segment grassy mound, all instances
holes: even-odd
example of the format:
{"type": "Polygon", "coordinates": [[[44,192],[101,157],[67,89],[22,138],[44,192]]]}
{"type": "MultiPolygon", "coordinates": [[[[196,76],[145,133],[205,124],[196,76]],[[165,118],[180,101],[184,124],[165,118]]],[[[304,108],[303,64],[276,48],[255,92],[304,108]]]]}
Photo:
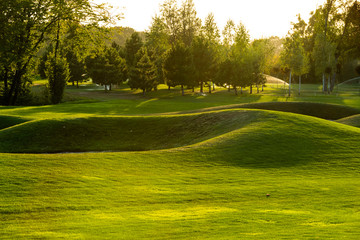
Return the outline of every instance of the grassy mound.
{"type": "Polygon", "coordinates": [[[360,128],[360,114],[352,116],[345,118],[344,118],[337,120],[337,122],[351,126],[357,127],[360,128]]]}
{"type": "Polygon", "coordinates": [[[71,119],[54,119],[36,120],[20,126],[0,131],[0,152],[32,153],[102,151],[136,151],[162,149],[177,147],[196,143],[228,132],[239,128],[251,122],[257,117],[258,113],[253,111],[231,110],[212,112],[174,116],[129,117],[94,117],[71,119]]]}
{"type": "Polygon", "coordinates": [[[28,119],[25,119],[20,117],[8,116],[4,115],[0,115],[0,130],[3,129],[20,124],[28,121],[28,119]]]}
{"type": "Polygon", "coordinates": [[[305,115],[331,120],[336,120],[358,114],[360,113],[360,110],[351,107],[333,104],[322,103],[302,102],[263,102],[259,103],[255,103],[237,104],[217,107],[205,109],[203,111],[238,108],[260,109],[287,112],[295,113],[305,115]]]}

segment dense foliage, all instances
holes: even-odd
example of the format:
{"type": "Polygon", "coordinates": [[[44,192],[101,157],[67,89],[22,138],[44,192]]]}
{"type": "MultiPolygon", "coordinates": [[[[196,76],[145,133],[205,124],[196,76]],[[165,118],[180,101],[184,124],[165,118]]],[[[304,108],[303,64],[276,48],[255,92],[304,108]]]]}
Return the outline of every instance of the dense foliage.
{"type": "Polygon", "coordinates": [[[110,90],[112,84],[128,83],[132,89],[141,89],[145,92],[157,89],[157,84],[166,83],[169,87],[182,86],[182,89],[200,87],[200,92],[204,93],[204,86],[208,86],[210,94],[215,84],[234,89],[236,94],[244,88],[249,86],[251,94],[254,85],[258,89],[265,85],[264,73],[282,78],[289,82],[289,96],[292,83],[297,76],[300,95],[302,78],[305,82],[322,82],[324,92],[331,92],[336,84],[356,76],[360,50],[358,42],[360,38],[360,3],[354,0],[328,0],[313,12],[307,24],[299,15],[285,39],[271,37],[267,39],[251,39],[246,28],[241,22],[237,24],[230,19],[222,31],[218,28],[213,13],[209,14],[203,22],[198,18],[193,0],[186,0],[179,4],[177,0],[166,0],[160,5],[159,14],[154,16],[151,24],[146,33],[138,33],[129,28],[108,27],[102,23],[112,23],[114,19],[118,19],[118,15],[112,16],[106,6],[93,4],[86,0],[57,1],[53,0],[39,1],[21,0],[15,1],[5,0],[0,3],[1,14],[0,19],[0,98],[1,104],[10,105],[20,104],[29,96],[31,80],[31,75],[38,74],[43,78],[50,79],[45,70],[45,64],[52,53],[66,59],[69,70],[69,82],[77,85],[88,78],[110,90]],[[109,37],[116,41],[111,46],[109,37]]]}

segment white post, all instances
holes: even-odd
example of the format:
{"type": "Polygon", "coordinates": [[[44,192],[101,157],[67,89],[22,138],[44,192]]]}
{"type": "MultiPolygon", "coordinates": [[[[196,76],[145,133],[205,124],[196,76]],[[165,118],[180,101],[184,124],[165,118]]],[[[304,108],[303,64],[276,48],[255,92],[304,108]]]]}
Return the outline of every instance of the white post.
{"type": "Polygon", "coordinates": [[[288,95],[290,98],[291,94],[291,78],[292,72],[290,71],[289,85],[289,95],[288,95]]]}

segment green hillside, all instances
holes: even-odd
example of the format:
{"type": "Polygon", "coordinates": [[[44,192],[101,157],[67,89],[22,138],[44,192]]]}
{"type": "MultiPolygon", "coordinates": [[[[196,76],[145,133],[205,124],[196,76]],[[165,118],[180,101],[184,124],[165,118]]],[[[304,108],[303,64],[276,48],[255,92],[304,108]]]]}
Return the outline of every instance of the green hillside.
{"type": "Polygon", "coordinates": [[[50,141],[45,132],[56,141],[74,130],[74,135],[64,139],[70,147],[75,141],[81,147],[86,138],[90,146],[95,139],[106,146],[111,146],[108,138],[114,140],[105,130],[112,125],[123,126],[116,134],[125,140],[116,143],[123,146],[140,141],[148,144],[149,149],[162,143],[162,148],[175,146],[175,140],[186,146],[171,149],[130,152],[60,154],[0,154],[0,235],[2,239],[292,239],[356,239],[360,238],[359,227],[360,153],[358,149],[360,129],[342,124],[307,116],[272,111],[231,109],[200,113],[167,116],[115,117],[103,116],[74,119],[64,118],[56,120],[36,120],[0,131],[1,137],[20,134],[21,138],[31,133],[27,140],[39,144],[50,141]],[[176,128],[174,134],[130,132],[132,122],[148,131],[151,125],[155,130],[176,128]],[[80,139],[81,127],[87,128],[90,134],[80,139]],[[35,135],[37,131],[44,141],[35,135]],[[206,121],[201,125],[196,120],[206,121]]]}

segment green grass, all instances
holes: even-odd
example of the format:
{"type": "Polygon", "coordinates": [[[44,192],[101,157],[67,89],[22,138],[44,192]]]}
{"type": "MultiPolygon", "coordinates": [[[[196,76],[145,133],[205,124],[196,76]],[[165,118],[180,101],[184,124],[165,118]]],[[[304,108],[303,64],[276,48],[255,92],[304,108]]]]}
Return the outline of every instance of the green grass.
{"type": "Polygon", "coordinates": [[[19,117],[8,116],[4,115],[0,115],[0,130],[16,125],[23,123],[27,121],[29,120],[19,117]]]}
{"type": "Polygon", "coordinates": [[[48,152],[64,152],[105,151],[130,151],[134,150],[138,151],[170,148],[183,146],[203,141],[222,134],[235,130],[256,120],[259,114],[258,112],[252,111],[226,110],[228,111],[209,112],[197,114],[178,115],[170,116],[132,117],[95,117],[63,119],[45,119],[32,121],[0,131],[0,152],[23,152],[27,153],[48,152]]]}
{"type": "Polygon", "coordinates": [[[349,117],[343,118],[338,120],[337,122],[348,125],[360,128],[360,114],[356,115],[354,115],[349,117]]]}
{"type": "Polygon", "coordinates": [[[342,111],[348,112],[360,110],[360,99],[356,96],[308,96],[287,98],[279,95],[276,89],[271,94],[267,93],[235,97],[224,91],[202,97],[188,93],[186,97],[177,96],[177,91],[160,90],[144,98],[121,89],[108,98],[98,92],[83,100],[52,106],[30,107],[0,107],[1,118],[11,123],[0,131],[0,151],[25,152],[92,151],[122,150],[122,152],[75,153],[69,154],[20,154],[0,153],[0,239],[257,239],[360,239],[359,195],[360,187],[360,153],[358,149],[360,134],[359,128],[315,117],[291,113],[298,110],[301,114],[335,115],[342,111]],[[248,108],[267,108],[275,111],[256,109],[238,109],[239,103],[248,108]],[[299,103],[299,99],[305,102],[329,103],[333,104],[299,103]],[[320,112],[323,108],[329,109],[330,113],[320,112]]]}
{"type": "Polygon", "coordinates": [[[358,150],[359,129],[319,119],[286,113],[266,112],[260,111],[256,122],[222,135],[194,145],[170,150],[139,152],[36,155],[1,154],[1,173],[1,223],[0,234],[5,237],[31,239],[37,238],[54,239],[64,238],[71,239],[186,239],[192,238],[211,239],[314,239],[358,239],[359,217],[358,213],[360,182],[359,178],[360,160],[358,150]]]}
{"type": "Polygon", "coordinates": [[[67,102],[59,105],[52,105],[37,107],[0,107],[0,114],[5,115],[33,118],[70,117],[85,115],[120,115],[151,114],[169,112],[177,112],[198,110],[203,108],[216,107],[227,105],[240,104],[272,102],[298,102],[327,103],[350,107],[360,110],[360,96],[334,95],[326,95],[322,94],[316,95],[307,95],[288,97],[281,93],[281,89],[265,89],[264,93],[260,94],[252,94],[244,93],[244,95],[235,96],[233,92],[229,93],[225,90],[219,89],[212,94],[201,96],[188,90],[187,96],[181,96],[180,92],[177,88],[170,91],[166,89],[161,89],[156,92],[151,92],[144,98],[141,93],[133,93],[128,89],[124,88],[108,93],[88,87],[78,89],[74,88],[70,89],[72,93],[71,97],[80,100],[67,102]]]}

